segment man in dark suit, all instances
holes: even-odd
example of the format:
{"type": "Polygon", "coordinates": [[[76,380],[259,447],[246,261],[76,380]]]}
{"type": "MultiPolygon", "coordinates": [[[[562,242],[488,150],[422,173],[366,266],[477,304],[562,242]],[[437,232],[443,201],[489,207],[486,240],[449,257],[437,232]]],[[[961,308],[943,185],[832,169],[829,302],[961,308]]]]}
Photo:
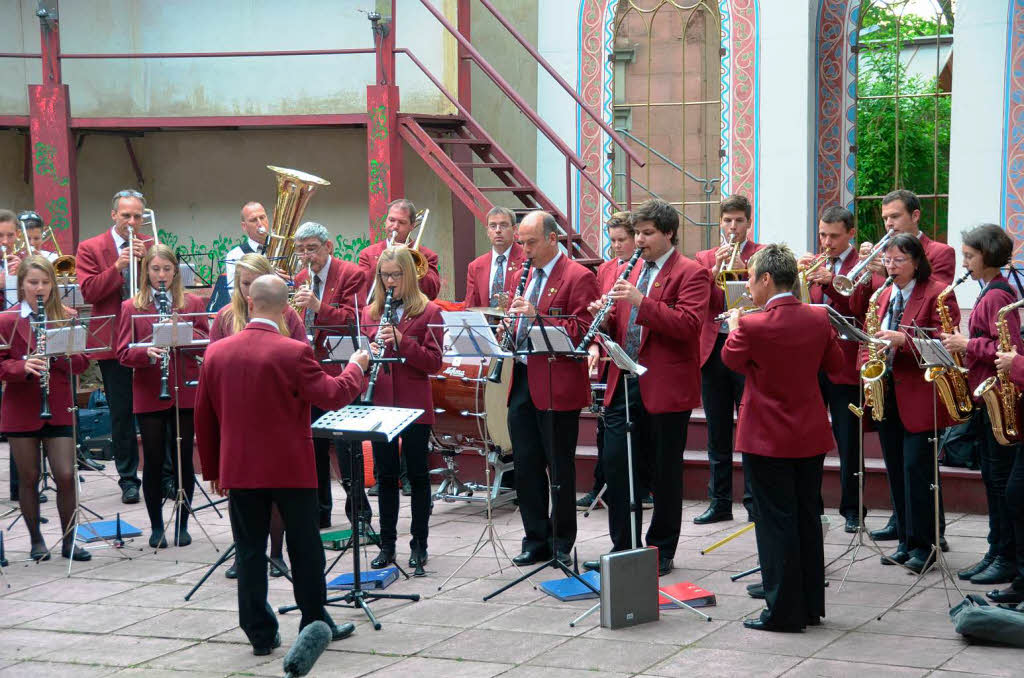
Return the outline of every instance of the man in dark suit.
{"type": "MultiPolygon", "coordinates": [[[[523,551],[512,559],[519,566],[547,560],[553,552],[566,565],[571,564],[570,551],[576,535],[575,484],[575,450],[578,434],[580,410],[589,403],[589,384],[585,362],[561,356],[552,361],[545,354],[516,357],[508,402],[508,426],[513,445],[520,510],[524,526],[523,551]],[[551,479],[557,486],[549,517],[549,470],[551,479]]],[[[505,331],[515,332],[517,350],[526,350],[528,335],[537,315],[560,317],[543,320],[546,325],[557,325],[567,332],[574,345],[581,341],[592,319],[588,304],[598,296],[596,277],[586,268],[570,259],[559,250],[557,221],[547,212],[532,211],[520,223],[519,234],[527,258],[534,260],[525,294],[513,300],[508,313],[519,320],[509,324],[505,331]]]]}
{"type": "Polygon", "coordinates": [[[239,619],[256,655],[267,655],[281,643],[277,620],[267,601],[267,570],[264,564],[272,502],[277,505],[285,523],[295,598],[301,612],[300,629],[319,619],[331,626],[335,640],[350,635],[354,628],[350,622],[336,627],[324,608],[326,593],[324,574],[325,559],[316,524],[317,507],[315,462],[307,423],[311,402],[325,410],[339,409],[353,401],[362,390],[370,356],[358,350],[340,376],[331,377],[322,370],[308,344],[279,334],[288,297],[288,288],[281,279],[267,274],[255,280],[250,288],[249,313],[251,320],[243,331],[212,344],[207,351],[197,394],[196,431],[203,473],[215,492],[230,491],[230,514],[237,556],[239,619]],[[267,402],[274,402],[273,412],[267,412],[267,402]]]}
{"type": "Polygon", "coordinates": [[[92,317],[115,316],[111,319],[90,321],[90,332],[107,350],[95,353],[91,357],[98,361],[111,417],[111,444],[124,504],[138,503],[140,481],[137,474],[139,459],[138,444],[132,412],[132,369],[119,364],[115,352],[116,329],[119,324],[122,301],[128,297],[129,265],[138,265],[152,241],[139,233],[146,204],[143,194],[133,190],[121,190],[112,199],[112,228],[80,243],[77,252],[77,276],[83,300],[92,305],[92,317]],[[133,252],[128,246],[129,226],[135,232],[133,252]]]}
{"type": "MultiPolygon", "coordinates": [[[[406,244],[412,247],[413,243],[408,241],[410,233],[415,229],[416,211],[414,204],[409,200],[402,198],[390,203],[385,221],[385,239],[367,247],[360,252],[358,263],[364,274],[364,290],[361,297],[366,299],[376,279],[377,261],[380,255],[388,246],[388,239],[393,237],[393,244],[406,244]]],[[[419,281],[420,290],[431,300],[436,299],[440,290],[440,278],[437,254],[422,244],[418,249],[425,258],[428,264],[427,274],[419,281]]]]}
{"type": "MultiPolygon", "coordinates": [[[[708,428],[709,492],[710,505],[706,511],[694,519],[696,525],[732,520],[733,435],[735,410],[740,406],[743,390],[743,377],[724,366],[719,355],[727,334],[725,323],[714,321],[726,308],[727,301],[723,289],[716,284],[712,284],[700,341],[701,395],[708,428]]],[[[695,256],[696,261],[710,271],[712,282],[716,281],[721,271],[729,269],[735,246],[739,242],[739,252],[732,268],[745,270],[750,257],[762,247],[749,238],[751,224],[751,204],[744,195],[732,195],[720,204],[721,233],[726,242],[722,246],[698,252],[695,256]],[[734,244],[727,244],[731,238],[734,244]]],[[[749,514],[751,508],[749,483],[745,482],[743,502],[749,514]]],[[[746,274],[738,274],[737,279],[743,279],[746,274]]]]}
{"type": "Polygon", "coordinates": [[[767,608],[758,619],[744,620],[745,627],[761,630],[800,631],[807,625],[818,625],[825,613],[823,536],[820,523],[822,469],[825,454],[835,447],[827,413],[818,385],[818,374],[823,370],[832,375],[844,369],[844,357],[824,309],[804,305],[791,293],[797,278],[797,263],[786,246],[768,245],[750,261],[748,287],[753,301],[765,311],[742,318],[733,309],[728,320],[730,331],[721,353],[724,364],[747,377],[737,428],[736,448],[744,454],[757,518],[755,530],[767,608]]]}
{"type": "MultiPolygon", "coordinates": [[[[295,276],[296,291],[293,302],[302,315],[308,335],[313,335],[314,356],[320,361],[328,358],[327,337],[350,334],[346,326],[354,325],[356,314],[356,297],[364,287],[364,278],[361,270],[355,264],[333,257],[333,245],[327,229],[317,222],[305,222],[295,231],[295,252],[301,264],[301,269],[295,276]]],[[[331,527],[333,502],[331,489],[330,440],[318,438],[314,440],[318,479],[319,523],[321,528],[331,527]]],[[[338,462],[343,479],[347,478],[348,470],[347,446],[339,443],[338,462]]],[[[332,376],[340,374],[342,365],[335,363],[323,365],[325,371],[332,376]]],[[[314,405],[311,409],[312,421],[317,419],[325,412],[314,405]]],[[[346,498],[346,513],[350,513],[350,500],[346,498]]],[[[365,500],[361,505],[369,511],[369,503],[365,500]]]]}
{"type": "MultiPolygon", "coordinates": [[[[659,548],[659,575],[671,571],[680,531],[682,492],[682,460],[690,412],[699,405],[700,361],[700,337],[711,279],[708,270],[677,253],[678,212],[668,203],[654,198],[642,204],[631,213],[637,248],[643,249],[642,265],[635,267],[628,279],[619,279],[606,296],[614,302],[607,324],[609,335],[647,371],[638,378],[620,379],[620,369],[613,363],[609,363],[606,395],[604,473],[608,488],[609,527],[614,552],[640,546],[641,510],[630,506],[627,405],[633,433],[633,458],[634,500],[639,501],[640,469],[652,468],[650,484],[654,497],[653,517],[646,536],[647,545],[659,548]]],[[[594,313],[603,305],[604,297],[589,308],[594,313]]]]}
{"type": "Polygon", "coordinates": [[[507,295],[506,307],[514,294],[522,269],[525,258],[522,246],[515,242],[516,238],[515,213],[508,208],[496,206],[487,213],[487,236],[491,244],[491,250],[470,262],[467,271],[467,279],[465,301],[466,307],[497,307],[501,305],[502,295],[507,295]]]}

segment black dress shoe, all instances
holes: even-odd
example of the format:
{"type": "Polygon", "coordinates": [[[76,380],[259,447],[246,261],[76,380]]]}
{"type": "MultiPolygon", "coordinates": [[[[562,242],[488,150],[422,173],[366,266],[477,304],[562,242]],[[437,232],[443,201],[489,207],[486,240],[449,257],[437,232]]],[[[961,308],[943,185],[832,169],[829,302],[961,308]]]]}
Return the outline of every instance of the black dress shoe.
{"type": "Polygon", "coordinates": [[[669,557],[659,557],[658,572],[659,576],[664,576],[670,573],[674,569],[674,565],[673,558],[669,557]]]}
{"type": "Polygon", "coordinates": [[[167,542],[163,528],[159,530],[154,529],[149,539],[149,544],[151,548],[167,548],[167,542]]]}
{"type": "Polygon", "coordinates": [[[78,470],[83,471],[101,471],[105,469],[105,464],[96,461],[90,457],[80,453],[77,458],[78,470]]]}
{"type": "Polygon", "coordinates": [[[1019,604],[1024,602],[1024,586],[1018,586],[1016,583],[1004,589],[998,589],[991,591],[986,594],[987,598],[993,602],[999,604],[1019,604]]]}
{"type": "Polygon", "coordinates": [[[870,537],[876,541],[890,541],[898,539],[898,531],[894,525],[886,525],[888,526],[870,532],[870,537]]]}
{"type": "Polygon", "coordinates": [[[700,515],[693,519],[694,524],[700,525],[733,520],[733,516],[731,508],[719,508],[712,505],[700,515]]]}
{"type": "Polygon", "coordinates": [[[763,589],[763,584],[762,580],[757,582],[746,585],[746,590],[751,591],[757,589],[763,589]]]}
{"type": "MultiPolygon", "coordinates": [[[[587,509],[596,500],[597,493],[591,490],[576,501],[576,507],[579,509],[587,509]]],[[[602,504],[598,503],[594,508],[600,508],[602,504]]]]}
{"type": "Polygon", "coordinates": [[[269,560],[269,576],[275,578],[284,576],[287,572],[287,568],[282,560],[271,557],[269,560]]]}
{"type": "Polygon", "coordinates": [[[132,485],[122,488],[122,503],[127,504],[134,504],[139,503],[140,497],[138,487],[132,485]]]}
{"type": "Polygon", "coordinates": [[[593,571],[600,570],[600,559],[596,560],[587,560],[582,563],[584,570],[589,571],[593,571]]]}
{"type": "Polygon", "coordinates": [[[375,484],[366,489],[367,496],[374,496],[374,497],[379,495],[379,485],[375,484]]]}
{"type": "Polygon", "coordinates": [[[175,535],[175,546],[189,546],[192,542],[192,538],[186,527],[182,526],[175,535]]]}
{"type": "Polygon", "coordinates": [[[858,529],[859,525],[859,520],[855,517],[848,517],[845,521],[845,527],[844,529],[846,533],[856,533],[858,529]]]}
{"type": "Polygon", "coordinates": [[[346,638],[354,632],[355,628],[354,624],[350,622],[346,622],[332,627],[332,642],[346,638]]]}
{"type": "Polygon", "coordinates": [[[45,544],[39,544],[32,547],[30,551],[30,558],[36,562],[40,562],[50,560],[50,553],[45,544]]]}
{"type": "Polygon", "coordinates": [[[915,555],[909,558],[904,564],[905,567],[917,574],[920,574],[926,570],[934,566],[935,560],[930,558],[930,554],[923,556],[919,555],[915,555]]]}
{"type": "Polygon", "coordinates": [[[893,565],[895,564],[902,565],[906,563],[910,560],[910,554],[906,551],[898,550],[888,555],[883,555],[879,558],[882,565],[893,565]]]}
{"type": "Polygon", "coordinates": [[[744,627],[749,629],[767,631],[795,633],[799,633],[803,631],[802,627],[796,627],[782,626],[760,619],[745,619],[743,622],[744,627]]]}
{"type": "Polygon", "coordinates": [[[808,617],[805,623],[806,626],[821,626],[822,622],[821,618],[817,616],[808,617]]]}
{"type": "Polygon", "coordinates": [[[237,579],[237,570],[236,565],[233,561],[232,563],[225,572],[225,577],[228,579],[237,579]]]}
{"type": "Polygon", "coordinates": [[[74,561],[85,562],[92,559],[92,554],[83,547],[75,545],[73,548],[62,548],[62,557],[66,559],[70,559],[74,561]]]}
{"type": "Polygon", "coordinates": [[[567,552],[563,552],[559,551],[556,555],[557,561],[567,568],[572,568],[573,562],[571,554],[567,552]]]}
{"type": "Polygon", "coordinates": [[[413,576],[422,577],[426,575],[424,567],[428,560],[428,554],[425,548],[417,548],[412,550],[408,562],[408,566],[414,569],[413,576]]]}
{"type": "Polygon", "coordinates": [[[765,591],[762,583],[759,583],[747,588],[747,592],[750,597],[757,599],[765,599],[766,597],[765,591]]]}
{"type": "Polygon", "coordinates": [[[401,492],[402,496],[408,497],[412,495],[412,487],[410,481],[406,478],[401,480],[401,492]]]}
{"type": "Polygon", "coordinates": [[[395,562],[395,551],[393,547],[382,547],[377,557],[372,561],[370,565],[372,569],[382,569],[395,562]]]}
{"type": "Polygon", "coordinates": [[[321,513],[319,520],[319,529],[325,529],[331,527],[331,513],[321,513]]]}
{"type": "Polygon", "coordinates": [[[958,571],[957,575],[960,580],[969,580],[974,576],[979,574],[990,566],[995,559],[995,556],[991,554],[986,554],[981,561],[965,569],[958,571]]]}
{"type": "Polygon", "coordinates": [[[520,554],[512,558],[512,562],[518,566],[526,566],[535,564],[546,560],[550,557],[545,553],[538,550],[528,549],[524,549],[520,554]]]}
{"type": "Polygon", "coordinates": [[[275,649],[281,647],[281,637],[279,632],[275,632],[274,638],[269,646],[257,647],[259,646],[253,646],[253,655],[258,656],[265,656],[270,654],[275,649]]]}
{"type": "Polygon", "coordinates": [[[1015,579],[1016,573],[1016,568],[1014,563],[1008,559],[1002,556],[997,556],[993,562],[983,571],[970,579],[971,583],[984,585],[993,584],[1011,583],[1015,579]]]}
{"type": "Polygon", "coordinates": [[[942,552],[946,553],[950,550],[949,546],[944,536],[939,538],[939,546],[942,552]]]}

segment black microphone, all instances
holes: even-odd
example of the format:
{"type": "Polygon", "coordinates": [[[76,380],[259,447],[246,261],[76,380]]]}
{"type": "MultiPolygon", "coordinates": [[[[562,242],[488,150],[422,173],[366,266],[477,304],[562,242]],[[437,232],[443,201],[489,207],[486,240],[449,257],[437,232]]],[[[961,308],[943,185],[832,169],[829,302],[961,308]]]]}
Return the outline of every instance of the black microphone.
{"type": "Polygon", "coordinates": [[[330,628],[322,619],[308,624],[299,634],[295,642],[289,650],[284,659],[283,667],[287,678],[295,678],[307,675],[332,640],[332,633],[330,628]]]}

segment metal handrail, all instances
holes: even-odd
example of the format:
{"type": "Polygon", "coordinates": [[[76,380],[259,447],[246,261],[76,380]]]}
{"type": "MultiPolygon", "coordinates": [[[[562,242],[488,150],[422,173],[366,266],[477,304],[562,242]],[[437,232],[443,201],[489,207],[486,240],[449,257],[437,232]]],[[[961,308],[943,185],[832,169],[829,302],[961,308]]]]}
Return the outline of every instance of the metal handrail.
{"type": "Polygon", "coordinates": [[[721,178],[705,178],[696,176],[681,166],[628,131],[620,128],[617,131],[623,135],[646,149],[664,161],[672,167],[680,171],[689,178],[697,182],[704,184],[704,191],[709,194],[714,191],[713,184],[717,182],[721,182],[721,178]],[[711,188],[707,188],[710,184],[711,188]]]}
{"type": "MultiPolygon", "coordinates": [[[[251,51],[217,52],[155,52],[99,53],[66,53],[62,52],[57,55],[61,59],[142,59],[157,58],[161,59],[184,58],[239,58],[281,56],[315,56],[361,54],[375,54],[375,49],[371,47],[366,48],[357,48],[305,50],[251,51]]],[[[0,52],[0,58],[41,58],[41,53],[14,53],[0,52]]]]}

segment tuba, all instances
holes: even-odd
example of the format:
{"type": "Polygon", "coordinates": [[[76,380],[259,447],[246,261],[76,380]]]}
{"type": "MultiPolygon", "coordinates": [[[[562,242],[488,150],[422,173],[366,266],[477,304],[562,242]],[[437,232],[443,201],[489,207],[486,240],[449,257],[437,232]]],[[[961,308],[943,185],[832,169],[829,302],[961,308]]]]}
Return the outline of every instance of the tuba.
{"type": "MultiPolygon", "coordinates": [[[[872,418],[876,421],[882,421],[884,417],[884,385],[881,381],[887,370],[886,362],[877,345],[873,342],[867,344],[868,360],[861,366],[860,373],[863,384],[863,401],[864,407],[872,407],[872,418]]],[[[881,319],[877,316],[878,300],[883,291],[893,284],[894,278],[890,276],[871,296],[865,316],[864,331],[868,336],[873,337],[881,329],[881,319]]]]}
{"type": "MultiPolygon", "coordinates": [[[[973,401],[966,377],[967,370],[963,366],[963,357],[958,351],[951,354],[956,366],[946,367],[930,367],[924,374],[925,381],[935,384],[937,393],[952,419],[959,423],[966,421],[973,411],[973,401]]],[[[961,277],[955,280],[938,295],[936,301],[937,311],[941,319],[943,333],[951,334],[956,330],[944,300],[968,277],[970,273],[964,273],[961,277]]]]}
{"type": "MultiPolygon", "coordinates": [[[[974,397],[982,399],[988,412],[994,437],[999,444],[1005,446],[1015,445],[1022,439],[1017,414],[1017,408],[1020,392],[1010,379],[1008,372],[999,370],[995,376],[988,378],[974,390],[974,397]]],[[[998,332],[999,351],[1004,352],[1012,351],[1014,346],[1006,319],[1007,315],[1024,305],[1024,298],[1005,306],[998,311],[996,324],[998,332]]]]}
{"type": "Polygon", "coordinates": [[[329,186],[330,182],[319,177],[300,171],[268,165],[268,169],[275,173],[277,182],[277,196],[270,231],[267,235],[266,257],[272,262],[280,262],[274,265],[292,272],[294,264],[294,235],[310,199],[319,186],[329,186]]]}

